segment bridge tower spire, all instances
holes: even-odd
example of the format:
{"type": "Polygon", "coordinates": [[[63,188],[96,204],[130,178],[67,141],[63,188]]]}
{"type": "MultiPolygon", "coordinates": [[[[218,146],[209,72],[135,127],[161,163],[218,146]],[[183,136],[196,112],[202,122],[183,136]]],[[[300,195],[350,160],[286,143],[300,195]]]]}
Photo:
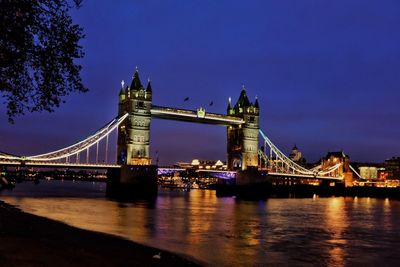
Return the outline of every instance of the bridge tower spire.
{"type": "Polygon", "coordinates": [[[227,131],[227,156],[228,168],[231,170],[240,169],[238,170],[256,169],[258,166],[258,142],[259,120],[259,105],[257,97],[254,104],[250,102],[247,96],[244,84],[238,100],[234,107],[229,104],[227,112],[229,116],[232,116],[241,118],[246,122],[242,125],[229,125],[227,131]]]}

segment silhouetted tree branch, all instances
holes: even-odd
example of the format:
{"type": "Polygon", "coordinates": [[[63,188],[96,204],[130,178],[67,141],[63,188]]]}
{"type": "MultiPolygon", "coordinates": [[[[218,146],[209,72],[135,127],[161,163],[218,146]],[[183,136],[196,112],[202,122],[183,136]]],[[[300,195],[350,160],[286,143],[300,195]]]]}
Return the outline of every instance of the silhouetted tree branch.
{"type": "Polygon", "coordinates": [[[79,42],[83,37],[82,28],[72,22],[69,11],[73,7],[80,8],[82,0],[71,1],[67,0],[0,0],[0,93],[3,97],[4,103],[7,107],[7,114],[10,122],[14,121],[15,116],[20,115],[26,112],[46,111],[51,112],[63,102],[63,98],[73,91],[82,92],[87,91],[80,76],[81,66],[73,61],[83,57],[83,52],[79,42]]]}

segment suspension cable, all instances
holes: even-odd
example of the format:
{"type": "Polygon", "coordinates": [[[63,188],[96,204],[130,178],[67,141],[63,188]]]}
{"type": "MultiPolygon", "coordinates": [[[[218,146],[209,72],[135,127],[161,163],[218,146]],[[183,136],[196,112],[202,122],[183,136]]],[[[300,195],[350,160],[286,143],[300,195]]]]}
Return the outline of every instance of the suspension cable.
{"type": "Polygon", "coordinates": [[[73,145],[69,146],[65,148],[43,154],[32,156],[23,158],[27,160],[38,161],[50,161],[59,159],[67,157],[73,155],[82,151],[102,140],[104,138],[120,124],[125,120],[129,113],[126,114],[119,118],[113,120],[104,127],[96,132],[96,133],[81,141],[73,145]]]}
{"type": "MultiPolygon", "coordinates": [[[[296,172],[307,175],[324,175],[332,173],[338,169],[343,163],[339,163],[324,170],[316,171],[322,167],[322,165],[319,165],[310,170],[307,169],[299,165],[286,156],[283,152],[279,150],[263,132],[260,128],[259,132],[264,140],[264,147],[269,146],[270,150],[270,155],[269,160],[272,161],[272,154],[275,153],[275,160],[280,160],[274,165],[276,170],[280,169],[280,170],[287,173],[290,169],[293,171],[293,175],[296,172]],[[286,169],[285,167],[286,164],[286,169]]],[[[266,157],[265,153],[264,154],[266,157]]]]}

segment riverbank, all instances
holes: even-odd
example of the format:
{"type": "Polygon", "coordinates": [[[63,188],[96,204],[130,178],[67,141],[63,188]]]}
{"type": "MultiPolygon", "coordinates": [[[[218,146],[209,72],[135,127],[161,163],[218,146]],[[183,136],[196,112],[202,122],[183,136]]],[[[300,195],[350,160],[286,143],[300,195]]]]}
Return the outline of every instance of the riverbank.
{"type": "Polygon", "coordinates": [[[201,266],[177,255],[141,245],[136,243],[109,235],[84,230],[69,226],[65,224],[23,212],[12,206],[0,201],[0,266],[16,267],[21,266],[33,267],[40,266],[55,266],[59,267],[76,266],[94,266],[98,267],[105,266],[201,266]],[[154,259],[153,256],[161,252],[161,259],[154,259]]]}

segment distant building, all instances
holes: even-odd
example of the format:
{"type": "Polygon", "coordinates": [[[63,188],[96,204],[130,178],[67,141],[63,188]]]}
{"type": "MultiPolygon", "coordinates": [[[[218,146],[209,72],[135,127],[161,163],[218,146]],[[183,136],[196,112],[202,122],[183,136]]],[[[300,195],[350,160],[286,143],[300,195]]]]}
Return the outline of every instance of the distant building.
{"type": "Polygon", "coordinates": [[[194,167],[192,165],[191,162],[177,162],[176,166],[175,164],[174,166],[185,169],[190,169],[194,167]]]}
{"type": "Polygon", "coordinates": [[[290,152],[289,157],[289,158],[293,161],[297,163],[302,165],[305,164],[306,160],[302,157],[302,152],[298,149],[296,145],[292,148],[291,154],[290,152]]]}
{"type": "Polygon", "coordinates": [[[352,166],[356,168],[361,177],[369,181],[381,181],[386,179],[385,176],[385,165],[382,163],[365,162],[359,163],[361,162],[352,162],[352,166]]]}
{"type": "Polygon", "coordinates": [[[350,160],[348,155],[347,155],[342,151],[340,152],[328,152],[327,156],[326,157],[322,159],[322,169],[327,169],[332,167],[340,163],[342,163],[338,168],[336,172],[337,175],[344,177],[345,185],[348,186],[352,186],[353,184],[353,174],[350,168],[350,160]]]}
{"type": "Polygon", "coordinates": [[[178,162],[177,165],[178,167],[186,169],[196,169],[215,170],[227,170],[227,166],[225,162],[223,162],[220,160],[205,160],[193,159],[191,163],[185,162],[178,162]]]}
{"type": "Polygon", "coordinates": [[[392,157],[391,159],[387,159],[385,162],[385,167],[387,174],[387,179],[400,179],[400,157],[392,157]]]}
{"type": "Polygon", "coordinates": [[[369,166],[360,166],[359,169],[359,173],[361,176],[362,177],[368,180],[376,180],[378,177],[378,169],[377,167],[369,166]]]}
{"type": "Polygon", "coordinates": [[[378,181],[383,182],[385,182],[387,180],[388,174],[385,168],[381,167],[383,168],[378,168],[377,175],[377,177],[378,181]]]}
{"type": "Polygon", "coordinates": [[[384,165],[383,163],[365,162],[352,162],[352,164],[351,165],[357,169],[358,169],[358,172],[362,178],[363,178],[370,181],[373,180],[378,180],[379,178],[380,173],[385,170],[384,165]]]}

